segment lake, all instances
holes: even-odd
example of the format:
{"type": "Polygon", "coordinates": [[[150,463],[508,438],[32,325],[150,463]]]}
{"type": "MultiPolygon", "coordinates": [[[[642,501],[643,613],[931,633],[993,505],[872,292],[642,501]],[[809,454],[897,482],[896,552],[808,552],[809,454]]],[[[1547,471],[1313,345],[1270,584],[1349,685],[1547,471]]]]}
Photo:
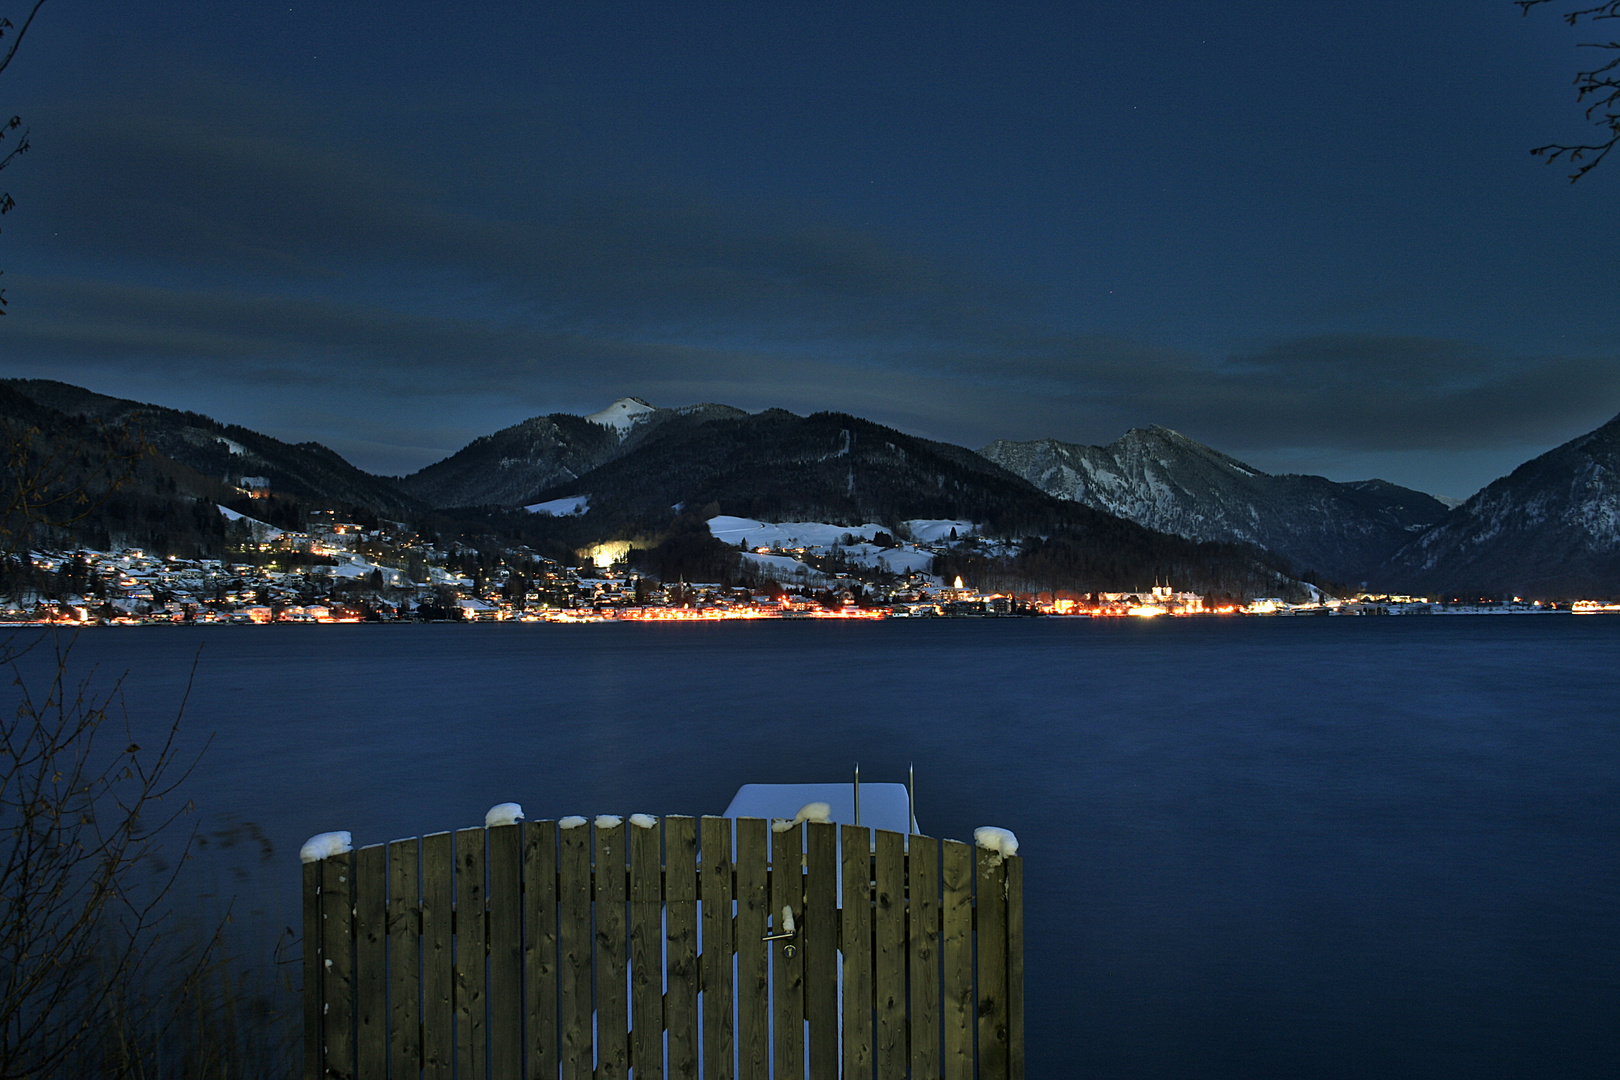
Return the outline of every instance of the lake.
{"type": "Polygon", "coordinates": [[[864,781],[901,781],[916,762],[918,822],[928,834],[967,839],[979,824],[1013,829],[1026,865],[1028,1075],[1112,1078],[1614,1077],[1620,992],[1620,617],[1443,617],[1415,618],[787,622],[650,625],[305,626],[96,629],[78,635],[71,663],[104,686],[119,672],[138,740],[172,717],[196,661],[184,732],[191,749],[214,737],[188,786],[206,831],[257,822],[276,847],[267,862],[217,880],[269,934],[297,923],[298,845],[316,831],[350,829],[357,845],[480,823],[490,804],[517,800],[532,818],[601,813],[718,814],[743,782],[844,782],[858,760],[864,781]]]}

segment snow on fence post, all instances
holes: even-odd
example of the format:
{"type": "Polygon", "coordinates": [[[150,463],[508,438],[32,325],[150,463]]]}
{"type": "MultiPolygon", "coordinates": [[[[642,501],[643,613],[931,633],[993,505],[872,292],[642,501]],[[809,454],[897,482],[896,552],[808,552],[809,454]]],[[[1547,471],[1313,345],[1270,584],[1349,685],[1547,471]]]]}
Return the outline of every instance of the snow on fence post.
{"type": "Polygon", "coordinates": [[[503,823],[320,856],[304,866],[305,1079],[398,1076],[581,1080],[638,1075],[711,1080],[763,1080],[774,1073],[830,1080],[840,1076],[907,1075],[954,1080],[1023,1080],[1022,874],[1013,836],[997,829],[968,846],[904,834],[814,822],[771,830],[763,819],[701,819],[686,818],[638,818],[629,829],[617,818],[503,823]]]}

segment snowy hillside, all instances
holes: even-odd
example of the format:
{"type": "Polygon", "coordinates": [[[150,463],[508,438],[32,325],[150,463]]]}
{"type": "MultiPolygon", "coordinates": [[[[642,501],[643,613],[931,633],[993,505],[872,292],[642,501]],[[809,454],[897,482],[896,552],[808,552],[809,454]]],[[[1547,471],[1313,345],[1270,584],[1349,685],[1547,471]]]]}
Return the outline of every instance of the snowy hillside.
{"type": "Polygon", "coordinates": [[[1430,496],[1378,480],[1343,485],[1316,476],[1270,475],[1165,427],[1132,429],[1109,446],[1087,446],[1050,440],[1021,443],[997,441],[980,453],[1052,495],[1082,503],[1152,528],[1197,540],[1245,542],[1261,546],[1289,560],[1301,571],[1314,570],[1334,580],[1358,582],[1408,538],[1446,513],[1444,505],[1430,496]]]}
{"type": "Polygon", "coordinates": [[[622,441],[636,425],[646,420],[649,416],[657,411],[655,407],[638,397],[625,397],[615,401],[605,409],[585,417],[587,421],[606,427],[615,432],[622,441]]]}
{"type": "Polygon", "coordinates": [[[1409,590],[1556,597],[1620,595],[1620,416],[1605,425],[1520,466],[1508,476],[1493,482],[1391,557],[1387,573],[1409,590]]]}

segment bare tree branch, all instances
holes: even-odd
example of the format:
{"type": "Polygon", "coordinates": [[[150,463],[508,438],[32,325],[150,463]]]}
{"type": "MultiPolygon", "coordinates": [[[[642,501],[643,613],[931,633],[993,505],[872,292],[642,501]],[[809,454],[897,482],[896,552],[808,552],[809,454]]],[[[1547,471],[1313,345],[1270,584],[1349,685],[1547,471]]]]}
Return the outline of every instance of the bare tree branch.
{"type": "MultiPolygon", "coordinates": [[[[1620,142],[1620,54],[1604,64],[1576,74],[1573,84],[1577,89],[1577,102],[1585,104],[1584,114],[1587,120],[1607,133],[1607,139],[1590,143],[1568,144],[1554,143],[1532,148],[1531,155],[1546,157],[1549,163],[1562,158],[1580,166],[1570,176],[1570,182],[1575,183],[1598,165],[1620,142]]],[[[1570,25],[1620,18],[1620,0],[1608,0],[1600,4],[1576,8],[1563,12],[1561,17],[1570,25]]],[[[1582,47],[1620,51],[1620,41],[1580,43],[1582,47]]],[[[1527,16],[1531,9],[1554,0],[1513,0],[1527,16]]]]}

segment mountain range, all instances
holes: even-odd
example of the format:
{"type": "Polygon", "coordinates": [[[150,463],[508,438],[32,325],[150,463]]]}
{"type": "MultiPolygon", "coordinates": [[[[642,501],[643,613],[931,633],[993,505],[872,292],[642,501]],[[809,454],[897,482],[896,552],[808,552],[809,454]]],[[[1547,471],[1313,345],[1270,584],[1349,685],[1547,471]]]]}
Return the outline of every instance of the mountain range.
{"type": "Polygon", "coordinates": [[[1434,497],[1380,480],[1338,483],[1312,475],[1270,475],[1165,427],[1133,429],[1108,446],[1087,446],[1051,440],[991,443],[979,452],[1050,494],[1191,539],[1248,542],[1278,554],[1302,570],[1312,570],[1334,581],[1358,584],[1398,548],[1446,515],[1447,507],[1434,497]]]}
{"type": "MultiPolygon", "coordinates": [[[[1620,594],[1620,419],[1535,459],[1454,509],[1426,494],[1378,480],[1342,483],[1316,476],[1272,475],[1161,426],[1133,430],[1105,447],[1051,441],[994,442],[978,451],[919,438],[845,413],[799,416],[776,408],[753,414],[719,403],[665,409],[628,397],[591,416],[552,413],[494,432],[408,477],[369,475],[318,443],[291,444],[201,415],[114,398],[47,380],[2,380],[0,420],[62,438],[90,422],[138,430],[163,464],[148,501],[163,496],[205,508],[242,499],[244,477],[270,487],[287,522],[310,508],[416,523],[453,538],[497,537],[557,552],[614,539],[652,547],[718,513],[763,520],[897,523],[926,518],[974,521],[985,535],[1007,540],[975,567],[1014,588],[1138,589],[1167,577],[1188,588],[1250,593],[1301,588],[1295,578],[1383,590],[1532,595],[1620,594]],[[521,509],[557,501],[578,513],[532,513],[521,509]]],[[[179,516],[198,523],[189,542],[204,548],[224,541],[196,507],[179,516]]],[[[102,522],[99,535],[121,536],[117,523],[102,522]]]]}

